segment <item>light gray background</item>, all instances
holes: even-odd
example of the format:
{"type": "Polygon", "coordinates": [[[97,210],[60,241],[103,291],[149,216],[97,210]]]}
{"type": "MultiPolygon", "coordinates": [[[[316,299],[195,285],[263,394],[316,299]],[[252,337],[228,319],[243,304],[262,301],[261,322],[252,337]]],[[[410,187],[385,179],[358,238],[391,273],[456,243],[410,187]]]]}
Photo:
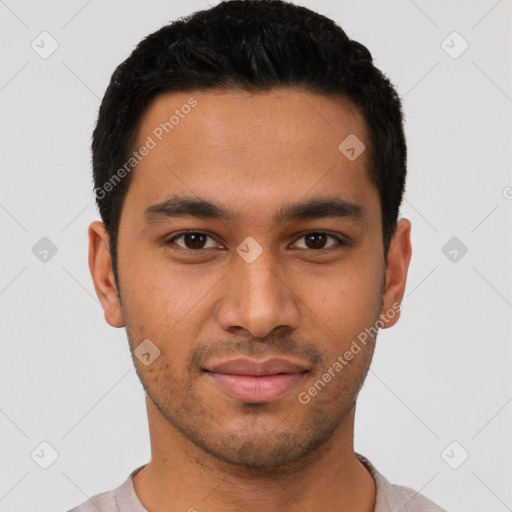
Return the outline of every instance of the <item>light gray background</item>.
{"type": "MultiPolygon", "coordinates": [[[[512,315],[511,240],[512,187],[511,164],[512,49],[511,0],[450,1],[402,0],[376,1],[307,1],[298,2],[335,19],[351,36],[369,47],[378,66],[390,77],[404,99],[409,155],[409,175],[402,215],[412,220],[413,255],[402,318],[395,328],[381,332],[372,369],[360,397],[356,422],[356,450],[367,456],[389,480],[415,488],[452,511],[512,511],[512,388],[510,380],[512,315]],[[470,456],[458,469],[451,469],[440,454],[455,440],[470,456]],[[440,45],[455,30],[470,44],[468,50],[454,60],[440,45]],[[453,263],[442,252],[443,245],[455,235],[468,247],[468,253],[453,263]]],[[[87,269],[87,226],[98,217],[93,199],[89,144],[99,104],[114,68],[127,57],[138,40],[177,17],[208,7],[207,1],[0,1],[1,74],[0,81],[1,134],[1,170],[0,219],[2,229],[0,289],[1,327],[1,511],[63,511],[121,483],[135,467],[149,461],[149,442],[143,390],[133,368],[124,329],[115,330],[106,324],[87,269]],[[58,459],[45,471],[30,456],[43,440],[58,450],[58,459]],[[30,47],[42,31],[48,31],[60,46],[45,60],[30,47]],[[32,252],[33,245],[46,236],[59,248],[57,254],[44,264],[32,252]]],[[[447,40],[452,53],[462,48],[462,40],[447,40]]],[[[460,459],[461,447],[449,452],[452,464],[460,459]]]]}

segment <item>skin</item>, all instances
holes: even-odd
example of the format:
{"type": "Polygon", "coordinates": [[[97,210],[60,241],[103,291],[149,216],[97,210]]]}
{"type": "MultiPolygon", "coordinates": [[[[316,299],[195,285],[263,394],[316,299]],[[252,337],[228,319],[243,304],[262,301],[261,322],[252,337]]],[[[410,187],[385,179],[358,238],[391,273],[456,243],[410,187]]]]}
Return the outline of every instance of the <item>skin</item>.
{"type": "Polygon", "coordinates": [[[179,510],[238,511],[375,510],[375,484],[370,474],[354,455],[353,442],[355,403],[373,355],[374,337],[307,405],[299,402],[297,393],[308,390],[365,329],[381,318],[385,329],[395,324],[400,314],[386,315],[403,297],[411,252],[409,220],[401,218],[384,263],[379,192],[367,174],[368,150],[350,162],[337,148],[349,134],[354,134],[370,148],[364,118],[348,100],[289,88],[254,94],[237,91],[197,91],[162,95],[152,103],[140,122],[136,148],[140,147],[157,126],[193,97],[199,104],[136,166],[123,204],[118,241],[118,263],[120,290],[116,289],[105,226],[95,221],[89,227],[91,274],[108,323],[115,328],[125,326],[132,351],[146,338],[160,349],[160,356],[146,367],[134,356],[134,364],[145,389],[153,459],[134,479],[134,487],[143,505],[152,512],[179,510]],[[205,364],[242,355],[284,357],[309,368],[299,385],[279,400],[249,405],[227,395],[200,370],[205,364]],[[143,211],[175,194],[206,199],[230,208],[238,217],[232,220],[206,219],[191,216],[145,220],[143,211]],[[358,204],[363,211],[360,217],[303,219],[274,223],[272,217],[281,206],[309,199],[336,197],[358,204]],[[235,250],[249,236],[263,248],[260,257],[248,264],[235,250]],[[166,243],[182,230],[193,230],[209,234],[197,245],[185,237],[166,243]],[[305,234],[324,231],[346,241],[344,245],[329,237],[313,244],[305,234]]]}

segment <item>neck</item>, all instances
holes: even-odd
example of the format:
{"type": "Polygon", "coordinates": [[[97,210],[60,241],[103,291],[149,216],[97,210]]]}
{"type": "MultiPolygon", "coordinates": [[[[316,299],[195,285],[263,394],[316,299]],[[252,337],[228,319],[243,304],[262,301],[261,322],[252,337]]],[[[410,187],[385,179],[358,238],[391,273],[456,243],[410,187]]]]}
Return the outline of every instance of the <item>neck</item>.
{"type": "Polygon", "coordinates": [[[218,460],[192,443],[165,420],[156,408],[150,398],[146,396],[152,452],[151,462],[140,471],[133,479],[135,491],[144,507],[152,512],[176,510],[220,512],[228,510],[250,512],[264,510],[270,512],[290,512],[320,509],[342,511],[373,512],[375,505],[375,483],[369,472],[354,455],[353,440],[355,405],[326,442],[300,460],[283,466],[271,468],[250,468],[218,460]]]}

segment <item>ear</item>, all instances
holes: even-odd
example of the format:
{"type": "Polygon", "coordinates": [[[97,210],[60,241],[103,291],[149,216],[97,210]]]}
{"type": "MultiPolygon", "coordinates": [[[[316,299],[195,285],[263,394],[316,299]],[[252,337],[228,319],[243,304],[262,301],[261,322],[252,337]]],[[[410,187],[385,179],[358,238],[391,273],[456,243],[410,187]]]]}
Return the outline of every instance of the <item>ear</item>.
{"type": "Polygon", "coordinates": [[[410,237],[411,225],[409,219],[402,219],[397,223],[397,228],[390,244],[387,259],[387,263],[381,313],[380,318],[384,328],[389,328],[396,324],[400,316],[401,305],[405,289],[408,270],[412,252],[410,237]]]}
{"type": "Polygon", "coordinates": [[[98,220],[90,224],[88,231],[89,241],[89,267],[94,284],[95,290],[104,310],[105,319],[110,326],[114,327],[123,327],[124,323],[117,289],[112,268],[112,263],[110,254],[108,233],[104,224],[98,220]]]}

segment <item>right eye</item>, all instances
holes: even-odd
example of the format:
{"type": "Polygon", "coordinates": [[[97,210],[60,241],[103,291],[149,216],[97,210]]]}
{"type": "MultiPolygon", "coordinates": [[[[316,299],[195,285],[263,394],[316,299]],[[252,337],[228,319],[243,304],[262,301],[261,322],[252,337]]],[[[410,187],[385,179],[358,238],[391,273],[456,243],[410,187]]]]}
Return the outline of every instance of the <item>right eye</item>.
{"type": "Polygon", "coordinates": [[[219,245],[208,233],[197,231],[184,231],[172,236],[165,244],[170,246],[175,245],[186,251],[198,252],[199,251],[210,248],[214,248],[219,245]],[[209,237],[214,243],[209,247],[205,247],[205,242],[209,237]],[[181,238],[183,242],[183,245],[175,242],[181,238]]]}

